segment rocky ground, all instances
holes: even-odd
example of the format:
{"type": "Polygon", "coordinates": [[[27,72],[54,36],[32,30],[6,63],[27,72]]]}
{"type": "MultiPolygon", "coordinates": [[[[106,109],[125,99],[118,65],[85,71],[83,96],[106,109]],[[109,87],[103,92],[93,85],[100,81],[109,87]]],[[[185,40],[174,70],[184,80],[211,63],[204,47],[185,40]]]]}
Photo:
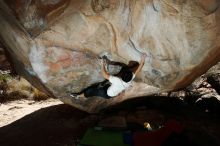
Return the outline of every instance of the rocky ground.
{"type": "Polygon", "coordinates": [[[205,74],[204,74],[198,78],[190,85],[184,89],[176,92],[164,93],[160,94],[163,95],[165,95],[169,97],[177,97],[183,100],[187,103],[192,105],[196,105],[198,106],[207,112],[211,111],[218,112],[220,111],[220,108],[217,103],[220,101],[220,63],[219,63],[213,67],[205,74]]]}

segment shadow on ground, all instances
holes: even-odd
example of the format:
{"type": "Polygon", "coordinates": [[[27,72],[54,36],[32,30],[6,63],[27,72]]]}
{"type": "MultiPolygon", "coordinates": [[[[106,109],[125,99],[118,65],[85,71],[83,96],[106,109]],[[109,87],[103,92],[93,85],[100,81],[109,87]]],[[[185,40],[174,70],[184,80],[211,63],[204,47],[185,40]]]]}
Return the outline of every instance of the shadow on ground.
{"type": "MultiPolygon", "coordinates": [[[[169,119],[175,119],[179,121],[185,129],[184,133],[186,137],[197,145],[201,146],[220,145],[220,115],[218,114],[218,110],[213,112],[212,111],[208,112],[202,108],[198,107],[194,105],[190,105],[176,98],[160,97],[153,96],[151,97],[145,97],[138,99],[124,102],[100,113],[91,115],[64,104],[49,107],[38,110],[4,127],[0,128],[0,146],[18,146],[23,145],[34,146],[49,145],[62,146],[66,145],[70,146],[74,146],[84,133],[87,128],[95,125],[100,119],[114,115],[119,115],[125,117],[129,121],[135,120],[139,122],[148,121],[152,126],[162,124],[169,119]]],[[[216,101],[215,106],[220,107],[219,101],[216,101]]]]}
{"type": "Polygon", "coordinates": [[[87,127],[88,126],[93,123],[93,119],[87,119],[93,117],[84,112],[78,110],[74,108],[67,105],[62,104],[58,105],[49,107],[41,109],[30,114],[4,127],[0,128],[0,145],[3,146],[23,146],[27,145],[31,146],[36,145],[36,146],[47,145],[75,145],[77,138],[81,136],[87,127]]]}

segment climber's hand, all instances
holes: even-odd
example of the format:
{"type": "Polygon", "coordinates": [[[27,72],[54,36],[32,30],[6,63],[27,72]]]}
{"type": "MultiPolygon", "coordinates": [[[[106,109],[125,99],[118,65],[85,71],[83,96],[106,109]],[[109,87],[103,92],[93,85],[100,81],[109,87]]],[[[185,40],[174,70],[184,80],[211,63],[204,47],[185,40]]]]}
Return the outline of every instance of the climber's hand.
{"type": "Polygon", "coordinates": [[[145,59],[147,56],[147,54],[146,53],[142,53],[141,59],[145,59]]]}

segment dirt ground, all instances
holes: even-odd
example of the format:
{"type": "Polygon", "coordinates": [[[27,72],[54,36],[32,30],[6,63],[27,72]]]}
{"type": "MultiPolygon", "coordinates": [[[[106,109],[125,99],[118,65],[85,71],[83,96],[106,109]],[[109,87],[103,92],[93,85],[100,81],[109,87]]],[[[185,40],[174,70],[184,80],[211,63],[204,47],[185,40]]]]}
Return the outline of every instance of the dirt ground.
{"type": "Polygon", "coordinates": [[[67,105],[63,104],[58,100],[54,99],[50,99],[43,101],[37,102],[25,100],[19,100],[6,103],[0,105],[0,145],[3,146],[66,146],[75,146],[83,135],[87,128],[95,125],[101,119],[112,116],[117,115],[125,117],[127,121],[135,121],[141,123],[147,121],[154,127],[161,125],[169,119],[175,119],[180,122],[184,129],[184,135],[196,145],[206,146],[211,146],[220,145],[220,115],[217,113],[195,107],[196,106],[189,105],[177,99],[173,99],[165,97],[148,97],[130,101],[127,101],[109,109],[105,110],[98,114],[90,114],[86,113],[67,105]]]}
{"type": "Polygon", "coordinates": [[[80,121],[89,115],[72,107],[63,104],[58,100],[53,99],[49,99],[49,100],[37,102],[25,100],[21,100],[9,102],[10,103],[1,104],[0,109],[0,115],[1,123],[0,132],[0,146],[23,146],[28,145],[26,146],[39,145],[37,146],[44,145],[75,145],[75,141],[77,140],[77,136],[79,135],[81,130],[81,126],[78,126],[80,121]]]}
{"type": "Polygon", "coordinates": [[[0,127],[2,127],[6,125],[10,124],[15,121],[22,118],[23,117],[30,114],[35,111],[47,107],[51,106],[56,105],[62,104],[62,102],[56,99],[50,99],[37,102],[37,101],[21,99],[19,100],[12,101],[5,103],[1,103],[0,106],[0,116],[1,118],[0,123],[0,127]]]}

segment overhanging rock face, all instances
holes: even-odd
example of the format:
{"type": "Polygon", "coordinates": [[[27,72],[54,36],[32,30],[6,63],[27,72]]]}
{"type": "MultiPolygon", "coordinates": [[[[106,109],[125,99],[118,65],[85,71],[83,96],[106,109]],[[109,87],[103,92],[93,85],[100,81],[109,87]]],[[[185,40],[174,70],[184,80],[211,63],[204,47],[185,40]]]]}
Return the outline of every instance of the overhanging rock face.
{"type": "MultiPolygon", "coordinates": [[[[186,86],[220,60],[220,0],[119,0],[29,0],[2,0],[0,4],[0,38],[5,47],[16,70],[38,88],[58,98],[64,102],[80,109],[90,112],[95,112],[128,99],[164,91],[175,90],[186,86]],[[147,54],[146,62],[141,72],[135,80],[133,86],[117,97],[107,100],[97,97],[86,99],[74,99],[69,96],[68,92],[78,92],[93,84],[104,80],[101,74],[101,69],[97,57],[105,53],[112,60],[126,63],[130,60],[140,61],[140,56],[143,51],[147,54]]],[[[116,68],[110,67],[112,72],[116,71],[116,68]]]]}

